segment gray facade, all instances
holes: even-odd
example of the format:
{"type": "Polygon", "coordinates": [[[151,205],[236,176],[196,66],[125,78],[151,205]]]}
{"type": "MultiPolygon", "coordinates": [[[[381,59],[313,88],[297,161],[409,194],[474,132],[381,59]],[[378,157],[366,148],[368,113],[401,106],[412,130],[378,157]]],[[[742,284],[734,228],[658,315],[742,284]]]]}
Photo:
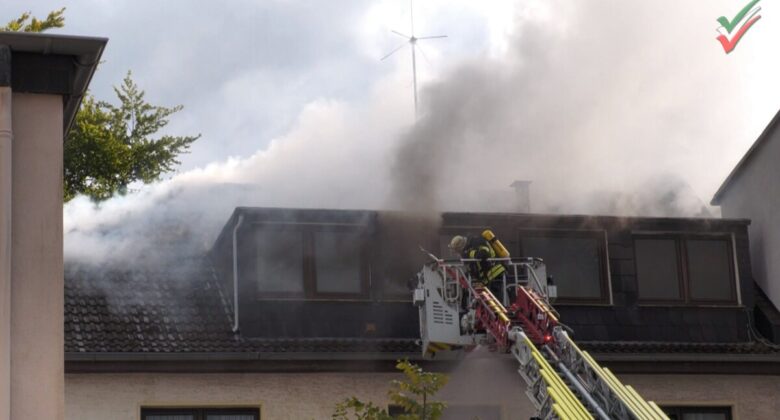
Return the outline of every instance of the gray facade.
{"type": "Polygon", "coordinates": [[[777,126],[780,121],[780,113],[778,113],[742,159],[737,165],[713,198],[712,204],[721,206],[723,217],[732,218],[736,217],[751,219],[749,231],[753,275],[757,283],[775,306],[780,306],[780,182],[780,164],[780,131],[777,126]]]}

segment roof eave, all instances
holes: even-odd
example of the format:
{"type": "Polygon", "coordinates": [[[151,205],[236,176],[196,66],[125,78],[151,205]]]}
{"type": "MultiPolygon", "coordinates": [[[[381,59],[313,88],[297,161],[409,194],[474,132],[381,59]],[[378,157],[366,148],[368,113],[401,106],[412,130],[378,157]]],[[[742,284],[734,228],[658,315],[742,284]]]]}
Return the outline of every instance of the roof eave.
{"type": "Polygon", "coordinates": [[[412,353],[406,352],[243,352],[159,353],[125,352],[65,352],[65,362],[112,362],[179,361],[235,361],[239,360],[266,361],[366,361],[412,359],[420,358],[420,354],[416,352],[412,353]]]}
{"type": "MultiPolygon", "coordinates": [[[[63,139],[67,138],[67,134],[72,126],[77,112],[108,41],[108,38],[32,33],[0,32],[0,45],[8,45],[13,53],[27,53],[45,56],[69,56],[74,58],[75,68],[71,81],[72,91],[65,98],[63,106],[63,139]]],[[[13,90],[15,77],[12,72],[12,88],[13,90]]],[[[30,93],[46,93],[45,91],[30,93]]]]}

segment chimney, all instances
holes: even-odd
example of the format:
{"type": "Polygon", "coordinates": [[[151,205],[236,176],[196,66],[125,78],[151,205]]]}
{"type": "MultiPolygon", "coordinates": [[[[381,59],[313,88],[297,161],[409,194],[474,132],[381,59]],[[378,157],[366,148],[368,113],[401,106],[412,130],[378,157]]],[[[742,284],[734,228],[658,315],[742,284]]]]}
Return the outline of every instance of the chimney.
{"type": "Polygon", "coordinates": [[[516,211],[523,213],[531,213],[530,191],[530,187],[531,181],[523,180],[516,180],[509,186],[515,189],[515,195],[516,211]]]}

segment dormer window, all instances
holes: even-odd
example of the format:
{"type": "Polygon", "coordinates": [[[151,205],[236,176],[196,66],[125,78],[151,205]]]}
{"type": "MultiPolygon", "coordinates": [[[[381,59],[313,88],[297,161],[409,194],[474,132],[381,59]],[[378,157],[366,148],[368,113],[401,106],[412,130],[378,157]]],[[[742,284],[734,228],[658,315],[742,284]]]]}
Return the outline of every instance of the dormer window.
{"type": "Polygon", "coordinates": [[[343,299],[360,298],[368,294],[365,254],[366,242],[364,233],[358,227],[297,224],[261,224],[256,231],[256,256],[255,261],[258,298],[325,299],[343,299]]]}
{"type": "Polygon", "coordinates": [[[315,277],[316,289],[316,294],[360,294],[362,290],[362,280],[361,259],[362,249],[364,245],[362,237],[358,232],[350,231],[337,232],[331,231],[317,231],[312,233],[314,268],[313,273],[315,277]]]}
{"type": "Polygon", "coordinates": [[[257,289],[258,293],[267,295],[276,294],[283,296],[302,296],[304,292],[304,281],[303,258],[304,254],[303,241],[303,232],[295,229],[277,228],[266,228],[259,231],[256,238],[256,245],[257,289]]]}
{"type": "Polygon", "coordinates": [[[643,234],[635,236],[634,241],[639,300],[650,303],[708,304],[729,305],[737,304],[737,285],[731,237],[725,235],[643,234]]]}

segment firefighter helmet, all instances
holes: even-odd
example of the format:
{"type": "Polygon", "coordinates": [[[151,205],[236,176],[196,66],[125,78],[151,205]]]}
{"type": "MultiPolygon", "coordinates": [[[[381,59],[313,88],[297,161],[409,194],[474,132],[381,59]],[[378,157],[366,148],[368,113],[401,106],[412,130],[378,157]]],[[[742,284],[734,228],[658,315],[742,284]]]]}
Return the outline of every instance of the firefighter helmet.
{"type": "Polygon", "coordinates": [[[467,242],[467,240],[464,236],[456,235],[451,240],[449,244],[449,248],[453,251],[459,253],[461,253],[465,247],[467,242]]]}

